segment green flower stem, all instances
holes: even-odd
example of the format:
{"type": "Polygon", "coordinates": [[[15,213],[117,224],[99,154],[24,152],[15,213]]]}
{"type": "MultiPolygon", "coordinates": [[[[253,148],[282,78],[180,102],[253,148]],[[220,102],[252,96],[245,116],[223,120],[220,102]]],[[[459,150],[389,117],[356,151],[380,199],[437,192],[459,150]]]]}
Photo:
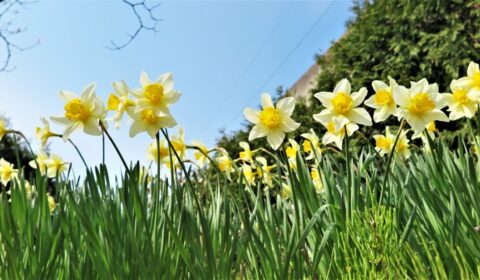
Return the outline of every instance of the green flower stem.
{"type": "Polygon", "coordinates": [[[105,165],[105,134],[103,130],[102,131],[102,164],[105,165]]]}
{"type": "Polygon", "coordinates": [[[393,156],[395,153],[396,146],[400,136],[402,130],[405,124],[405,120],[403,119],[402,119],[395,139],[394,144],[390,153],[388,159],[386,167],[385,176],[384,174],[383,182],[381,187],[381,191],[379,201],[379,205],[381,205],[383,201],[384,192],[387,181],[387,180],[389,173],[390,167],[392,160],[393,156]]]}
{"type": "Polygon", "coordinates": [[[112,144],[114,148],[119,156],[125,168],[128,175],[133,178],[130,173],[130,169],[129,169],[127,164],[117,145],[116,144],[106,128],[105,127],[102,121],[99,121],[99,124],[102,130],[105,134],[109,140],[112,144]]]}
{"type": "Polygon", "coordinates": [[[478,141],[477,137],[475,135],[473,127],[471,123],[471,121],[468,117],[467,120],[467,122],[470,132],[471,133],[474,140],[475,145],[477,150],[477,153],[480,154],[480,143],[478,141]]]}
{"type": "Polygon", "coordinates": [[[157,155],[157,182],[160,187],[161,166],[160,157],[160,132],[158,132],[156,133],[156,137],[157,155]]]}
{"type": "Polygon", "coordinates": [[[356,132],[357,136],[358,135],[362,138],[371,146],[377,157],[377,158],[381,160],[384,165],[385,162],[383,158],[375,148],[375,147],[371,142],[363,133],[358,130],[356,132]]]}
{"type": "MultiPolygon", "coordinates": [[[[88,166],[80,150],[74,142],[70,139],[68,139],[68,141],[74,148],[78,154],[82,161],[86,169],[88,169],[88,166]]],[[[53,134],[52,137],[57,137],[62,138],[63,136],[59,134],[53,134]]]]}

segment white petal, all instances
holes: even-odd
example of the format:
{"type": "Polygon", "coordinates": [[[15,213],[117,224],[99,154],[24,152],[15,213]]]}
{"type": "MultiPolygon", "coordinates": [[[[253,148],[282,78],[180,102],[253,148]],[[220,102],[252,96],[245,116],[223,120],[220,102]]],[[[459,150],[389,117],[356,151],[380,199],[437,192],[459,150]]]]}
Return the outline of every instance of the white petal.
{"type": "Polygon", "coordinates": [[[81,97],[82,101],[86,103],[88,105],[86,106],[91,106],[95,101],[95,85],[96,84],[92,83],[88,85],[82,90],[81,97]]]}
{"type": "Polygon", "coordinates": [[[169,92],[173,90],[174,83],[173,82],[173,75],[170,73],[166,73],[161,75],[156,79],[156,82],[161,83],[163,87],[165,92],[169,92]]]}
{"type": "Polygon", "coordinates": [[[85,123],[84,124],[83,131],[87,134],[97,136],[102,134],[101,130],[99,126],[98,120],[94,118],[89,118],[87,122],[85,123]]]}
{"type": "Polygon", "coordinates": [[[362,87],[359,91],[352,94],[351,96],[353,100],[353,102],[352,106],[355,107],[359,106],[362,103],[366,96],[368,92],[366,88],[364,87],[362,87]]]}
{"type": "Polygon", "coordinates": [[[330,109],[326,109],[320,112],[321,113],[315,114],[313,116],[314,120],[323,124],[324,125],[330,121],[335,115],[330,109]]]}
{"type": "Polygon", "coordinates": [[[363,108],[355,108],[351,110],[350,111],[346,116],[350,121],[361,125],[370,126],[372,125],[372,121],[370,116],[367,111],[363,108]]]}
{"type": "Polygon", "coordinates": [[[475,114],[477,110],[477,104],[473,103],[468,103],[463,105],[462,107],[466,117],[468,118],[472,118],[475,114]]]}
{"type": "Polygon", "coordinates": [[[262,108],[274,107],[273,103],[272,102],[271,96],[267,93],[263,93],[261,97],[261,102],[262,108]]]}
{"type": "Polygon", "coordinates": [[[470,89],[467,95],[468,98],[477,102],[480,102],[480,88],[473,88],[471,89],[470,89]]]}
{"type": "Polygon", "coordinates": [[[469,64],[467,69],[467,73],[468,77],[472,77],[477,73],[480,71],[479,66],[480,65],[474,62],[472,60],[469,64]]]}
{"type": "Polygon", "coordinates": [[[261,125],[256,125],[251,129],[248,140],[251,141],[258,138],[263,137],[267,134],[267,129],[261,125]]]}
{"type": "Polygon", "coordinates": [[[403,86],[394,86],[393,89],[393,96],[395,103],[402,107],[406,107],[409,105],[410,101],[410,97],[407,89],[403,86]]]}
{"type": "Polygon", "coordinates": [[[129,135],[130,137],[134,137],[139,133],[145,131],[146,131],[146,126],[143,122],[139,121],[134,121],[131,126],[129,131],[129,135]]]}
{"type": "Polygon", "coordinates": [[[344,78],[336,85],[334,90],[333,93],[336,94],[340,92],[342,92],[346,94],[350,94],[351,90],[351,86],[348,80],[349,79],[344,78]]]}
{"type": "Polygon", "coordinates": [[[58,124],[61,125],[66,125],[70,124],[71,121],[64,117],[55,117],[53,116],[49,118],[53,121],[53,122],[58,124]]]}
{"type": "Polygon", "coordinates": [[[172,104],[176,103],[179,99],[181,97],[181,93],[177,91],[170,91],[169,93],[165,95],[164,99],[167,103],[172,104]]]}
{"type": "Polygon", "coordinates": [[[150,84],[151,84],[151,82],[146,72],[142,71],[140,77],[140,81],[139,81],[142,87],[144,87],[150,84]]]}
{"type": "Polygon", "coordinates": [[[74,93],[69,91],[66,91],[62,90],[61,92],[60,90],[59,97],[66,103],[70,102],[72,99],[76,99],[80,98],[74,93]]]}
{"type": "Polygon", "coordinates": [[[278,148],[282,143],[285,137],[285,133],[280,130],[271,130],[267,135],[267,141],[271,146],[274,150],[277,150],[278,148]]]}
{"type": "Polygon", "coordinates": [[[252,109],[250,108],[245,108],[243,112],[246,119],[250,122],[254,124],[260,123],[259,122],[259,116],[260,112],[252,109]]]}
{"type": "Polygon", "coordinates": [[[287,97],[278,101],[276,108],[284,113],[285,115],[290,116],[291,116],[294,110],[295,106],[295,98],[293,97],[287,97]]]}
{"type": "Polygon", "coordinates": [[[81,128],[84,125],[80,122],[73,122],[66,126],[66,127],[63,134],[62,138],[64,142],[68,140],[69,139],[71,134],[76,130],[81,128]]]}
{"type": "Polygon", "coordinates": [[[431,121],[436,121],[449,122],[449,118],[445,115],[445,113],[440,110],[436,109],[432,110],[432,111],[425,113],[425,117],[424,118],[428,120],[427,124],[431,121]]]}
{"type": "Polygon", "coordinates": [[[375,108],[379,107],[375,104],[375,95],[370,96],[364,103],[367,106],[371,108],[375,108]]]}
{"type": "Polygon", "coordinates": [[[296,122],[289,117],[284,117],[283,121],[282,122],[281,130],[282,130],[285,132],[291,132],[295,130],[299,127],[300,127],[300,124],[296,122]]]}
{"type": "MultiPolygon", "coordinates": [[[[168,116],[163,116],[159,117],[159,121],[161,122],[161,126],[164,128],[170,128],[174,127],[177,123],[175,119],[170,115],[166,115],[168,116]]],[[[183,140],[183,137],[182,138],[183,140]]]]}
{"type": "Polygon", "coordinates": [[[372,86],[375,92],[377,92],[381,90],[388,90],[389,88],[389,86],[382,81],[378,80],[376,80],[372,82],[372,86]]]}
{"type": "Polygon", "coordinates": [[[332,92],[319,92],[314,95],[321,103],[322,105],[323,106],[327,108],[331,108],[333,107],[331,103],[332,98],[334,97],[334,93],[332,92]]]}

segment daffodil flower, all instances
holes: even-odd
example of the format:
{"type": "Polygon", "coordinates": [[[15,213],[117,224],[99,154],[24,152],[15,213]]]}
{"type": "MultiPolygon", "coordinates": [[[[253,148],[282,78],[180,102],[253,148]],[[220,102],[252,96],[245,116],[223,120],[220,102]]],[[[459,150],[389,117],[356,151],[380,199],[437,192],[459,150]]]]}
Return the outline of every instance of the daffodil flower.
{"type": "Polygon", "coordinates": [[[339,129],[348,123],[354,123],[367,126],[371,126],[372,122],[371,118],[367,111],[363,108],[357,106],[361,105],[367,94],[367,88],[362,88],[357,92],[351,93],[351,85],[347,79],[342,79],[336,86],[333,92],[319,92],[314,95],[326,109],[317,114],[313,114],[313,118],[320,123],[326,123],[335,118],[339,121],[335,123],[339,125],[336,129],[339,129]]]}
{"type": "Polygon", "coordinates": [[[412,135],[412,139],[414,139],[421,138],[424,143],[428,143],[428,141],[424,134],[424,132],[428,133],[429,137],[432,139],[436,138],[435,137],[435,132],[437,132],[437,129],[434,121],[432,121],[428,123],[425,129],[425,131],[416,132],[412,135]]]}
{"type": "Polygon", "coordinates": [[[137,113],[145,109],[153,109],[167,115],[170,115],[169,107],[178,101],[181,95],[178,91],[174,90],[174,85],[172,75],[171,73],[166,73],[158,76],[156,80],[152,81],[145,72],[142,72],[140,78],[141,89],[132,90],[132,95],[137,98],[137,113]]]}
{"type": "MultiPolygon", "coordinates": [[[[389,127],[386,127],[386,131],[385,135],[375,135],[373,136],[376,142],[376,146],[375,148],[380,155],[385,155],[390,154],[392,150],[395,143],[396,136],[390,133],[389,127]]],[[[400,133],[397,143],[395,147],[395,152],[403,158],[406,159],[410,157],[411,153],[409,149],[409,141],[404,130],[403,129],[400,133]]]]}
{"type": "Polygon", "coordinates": [[[194,156],[200,168],[202,168],[208,164],[208,159],[206,155],[207,154],[208,156],[209,151],[205,144],[199,141],[192,141],[192,145],[196,147],[201,150],[195,150],[194,152],[194,156]]]}
{"type": "Polygon", "coordinates": [[[445,102],[448,107],[448,111],[450,112],[449,117],[450,120],[457,120],[464,117],[471,118],[476,114],[478,107],[478,102],[470,98],[468,92],[466,88],[462,87],[462,83],[457,80],[453,80],[450,85],[450,88],[453,94],[444,94],[445,102]]]}
{"type": "Polygon", "coordinates": [[[178,130],[178,134],[174,135],[171,136],[170,141],[172,145],[172,148],[176,151],[180,158],[180,159],[184,159],[186,155],[187,149],[185,142],[185,135],[183,127],[179,127],[178,130]]]}
{"type": "Polygon", "coordinates": [[[295,99],[292,97],[287,97],[280,100],[275,107],[272,102],[271,97],[268,93],[263,93],[261,99],[262,111],[257,111],[247,107],[244,111],[244,115],[247,120],[254,124],[254,126],[250,132],[249,137],[249,141],[266,136],[267,137],[267,141],[274,150],[278,149],[282,143],[285,137],[285,133],[291,132],[297,129],[301,125],[290,118],[295,108],[295,99]]]}
{"type": "Polygon", "coordinates": [[[12,164],[7,161],[3,158],[0,158],[0,179],[1,183],[5,186],[12,180],[17,178],[18,176],[18,169],[14,169],[12,164]]]}
{"type": "Polygon", "coordinates": [[[303,148],[304,152],[309,154],[306,158],[306,160],[316,159],[317,157],[321,157],[322,153],[322,151],[320,147],[320,139],[312,128],[309,131],[309,133],[305,133],[301,134],[302,137],[306,139],[303,143],[303,148]]]}
{"type": "Polygon", "coordinates": [[[130,137],[134,137],[138,134],[142,132],[147,132],[150,136],[150,137],[154,138],[158,131],[163,128],[169,128],[173,127],[177,124],[175,119],[169,114],[165,114],[150,108],[135,112],[130,115],[133,120],[129,133],[130,137]]]}
{"type": "Polygon", "coordinates": [[[261,167],[257,166],[257,171],[258,177],[262,179],[263,183],[265,183],[268,187],[273,188],[273,184],[272,180],[271,171],[275,166],[276,165],[268,165],[267,159],[263,157],[256,157],[256,161],[260,163],[261,167]]]}
{"type": "Polygon", "coordinates": [[[395,80],[390,77],[388,77],[390,85],[388,85],[381,81],[377,80],[372,82],[372,86],[375,92],[376,93],[369,98],[363,103],[367,106],[375,109],[373,117],[374,121],[378,123],[386,120],[390,116],[396,113],[396,105],[394,101],[393,94],[393,87],[397,85],[395,80]]]}
{"type": "Polygon", "coordinates": [[[310,173],[312,180],[312,182],[314,186],[317,193],[323,193],[324,189],[323,183],[322,181],[317,167],[312,167],[310,173]]]}
{"type": "Polygon", "coordinates": [[[54,198],[48,193],[47,194],[47,200],[49,209],[52,215],[54,212],[56,207],[56,203],[54,198]]]}
{"type": "Polygon", "coordinates": [[[476,62],[471,61],[468,66],[467,71],[467,76],[461,78],[456,81],[459,88],[464,88],[467,92],[468,98],[469,98],[478,102],[480,102],[480,71],[479,64],[475,63],[476,62]]]}
{"type": "Polygon", "coordinates": [[[36,127],[35,134],[36,138],[40,141],[42,149],[46,144],[49,138],[55,135],[53,132],[51,132],[48,120],[45,118],[41,118],[41,121],[43,125],[43,127],[36,127]]]}
{"type": "Polygon", "coordinates": [[[244,150],[239,153],[239,159],[245,162],[253,162],[253,156],[255,152],[256,151],[251,151],[250,146],[247,142],[245,142],[243,141],[239,143],[240,147],[244,150]]]}
{"type": "Polygon", "coordinates": [[[343,141],[345,134],[345,130],[349,138],[355,131],[359,129],[358,125],[354,123],[348,123],[341,127],[337,129],[339,125],[335,123],[340,121],[339,120],[333,119],[326,122],[327,123],[322,123],[327,129],[327,130],[322,139],[322,144],[327,145],[333,142],[340,149],[342,149],[343,141]]]}
{"type": "Polygon", "coordinates": [[[51,154],[49,158],[45,161],[47,173],[47,177],[52,178],[56,178],[56,177],[61,175],[66,168],[68,164],[68,163],[62,160],[58,155],[52,154],[51,154]]]}
{"type": "Polygon", "coordinates": [[[245,179],[248,186],[251,186],[255,184],[255,174],[253,171],[251,166],[247,164],[243,164],[241,168],[242,173],[245,179]]]}
{"type": "Polygon", "coordinates": [[[232,161],[228,154],[228,153],[225,149],[221,148],[219,148],[219,152],[221,155],[216,158],[216,160],[218,164],[218,168],[219,168],[221,172],[225,172],[227,174],[227,178],[230,179],[231,173],[234,170],[233,167],[232,161]]]}
{"type": "Polygon", "coordinates": [[[405,119],[415,132],[423,130],[430,121],[437,121],[449,122],[448,117],[440,110],[446,105],[443,95],[438,93],[438,85],[435,83],[430,85],[426,79],[422,79],[417,82],[412,82],[410,89],[408,89],[402,86],[394,86],[394,101],[400,106],[397,110],[396,116],[400,119],[405,119]]]}
{"type": "Polygon", "coordinates": [[[93,135],[102,135],[101,130],[98,122],[104,119],[107,111],[99,97],[96,96],[95,91],[95,84],[89,84],[82,92],[80,97],[73,93],[66,91],[61,91],[59,95],[62,100],[66,103],[64,107],[65,113],[63,117],[51,117],[51,120],[66,127],[63,133],[63,140],[67,141],[73,132],[78,129],[82,129],[86,134],[93,135]]]}
{"type": "Polygon", "coordinates": [[[115,112],[115,113],[112,119],[115,123],[116,128],[119,128],[123,115],[127,110],[131,116],[134,111],[135,106],[135,102],[128,97],[131,91],[129,87],[124,80],[120,82],[113,82],[112,86],[115,92],[110,94],[107,103],[107,110],[115,112]]]}
{"type": "Polygon", "coordinates": [[[297,153],[300,149],[300,147],[298,143],[293,139],[288,139],[288,140],[290,144],[286,149],[285,152],[287,156],[288,161],[290,169],[296,170],[297,166],[297,153]]]}
{"type": "Polygon", "coordinates": [[[153,161],[157,164],[160,162],[160,164],[165,163],[170,160],[169,159],[169,150],[167,140],[162,138],[159,143],[160,153],[158,153],[157,141],[153,141],[149,146],[147,150],[147,158],[153,161]],[[160,155],[160,161],[158,157],[158,156],[160,155]]]}
{"type": "Polygon", "coordinates": [[[287,198],[291,197],[292,193],[292,189],[288,184],[284,183],[282,183],[281,193],[280,191],[281,196],[283,199],[287,199],[287,198]]]}
{"type": "Polygon", "coordinates": [[[43,151],[39,151],[36,156],[36,160],[31,160],[29,163],[29,164],[32,168],[36,169],[38,168],[40,172],[40,174],[45,175],[46,175],[47,169],[47,162],[49,158],[49,156],[43,151]],[[38,163],[38,167],[37,165],[38,163]]]}

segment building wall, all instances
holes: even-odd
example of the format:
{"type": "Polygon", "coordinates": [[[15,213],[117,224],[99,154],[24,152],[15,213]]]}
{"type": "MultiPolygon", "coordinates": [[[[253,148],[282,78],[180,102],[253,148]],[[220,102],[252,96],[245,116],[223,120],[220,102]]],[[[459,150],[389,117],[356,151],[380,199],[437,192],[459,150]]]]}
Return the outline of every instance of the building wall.
{"type": "Polygon", "coordinates": [[[296,97],[298,99],[303,99],[308,103],[310,99],[311,95],[310,90],[314,88],[316,84],[317,77],[320,71],[319,66],[315,63],[288,89],[288,95],[296,97]]]}

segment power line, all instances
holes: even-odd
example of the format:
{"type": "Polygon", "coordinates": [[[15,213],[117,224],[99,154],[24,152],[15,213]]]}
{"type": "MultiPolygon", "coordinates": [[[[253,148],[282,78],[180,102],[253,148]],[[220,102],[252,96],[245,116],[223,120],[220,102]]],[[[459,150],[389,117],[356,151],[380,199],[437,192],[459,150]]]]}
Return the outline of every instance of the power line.
{"type": "MultiPolygon", "coordinates": [[[[308,36],[318,24],[321,20],[325,14],[331,7],[334,1],[331,1],[323,13],[319,15],[319,16],[316,20],[302,37],[296,44],[282,61],[255,92],[246,104],[241,107],[244,108],[250,104],[257,96],[258,92],[259,92],[264,88],[283,66],[287,62],[290,57],[298,48],[301,44],[308,36]]],[[[230,127],[237,119],[241,115],[244,109],[237,113],[233,119],[225,126],[230,127]]]]}
{"type": "Polygon", "coordinates": [[[204,132],[207,125],[212,121],[214,117],[225,104],[229,99],[229,98],[235,91],[240,84],[241,81],[244,77],[249,71],[252,66],[259,56],[263,51],[267,45],[279,28],[285,19],[287,14],[290,12],[290,9],[293,4],[293,1],[286,9],[284,13],[282,14],[281,18],[269,34],[270,34],[263,42],[261,46],[252,58],[239,76],[236,80],[232,87],[227,91],[228,93],[224,95],[224,97],[220,103],[216,107],[217,109],[213,111],[208,120],[204,124],[199,131],[204,132]]]}

